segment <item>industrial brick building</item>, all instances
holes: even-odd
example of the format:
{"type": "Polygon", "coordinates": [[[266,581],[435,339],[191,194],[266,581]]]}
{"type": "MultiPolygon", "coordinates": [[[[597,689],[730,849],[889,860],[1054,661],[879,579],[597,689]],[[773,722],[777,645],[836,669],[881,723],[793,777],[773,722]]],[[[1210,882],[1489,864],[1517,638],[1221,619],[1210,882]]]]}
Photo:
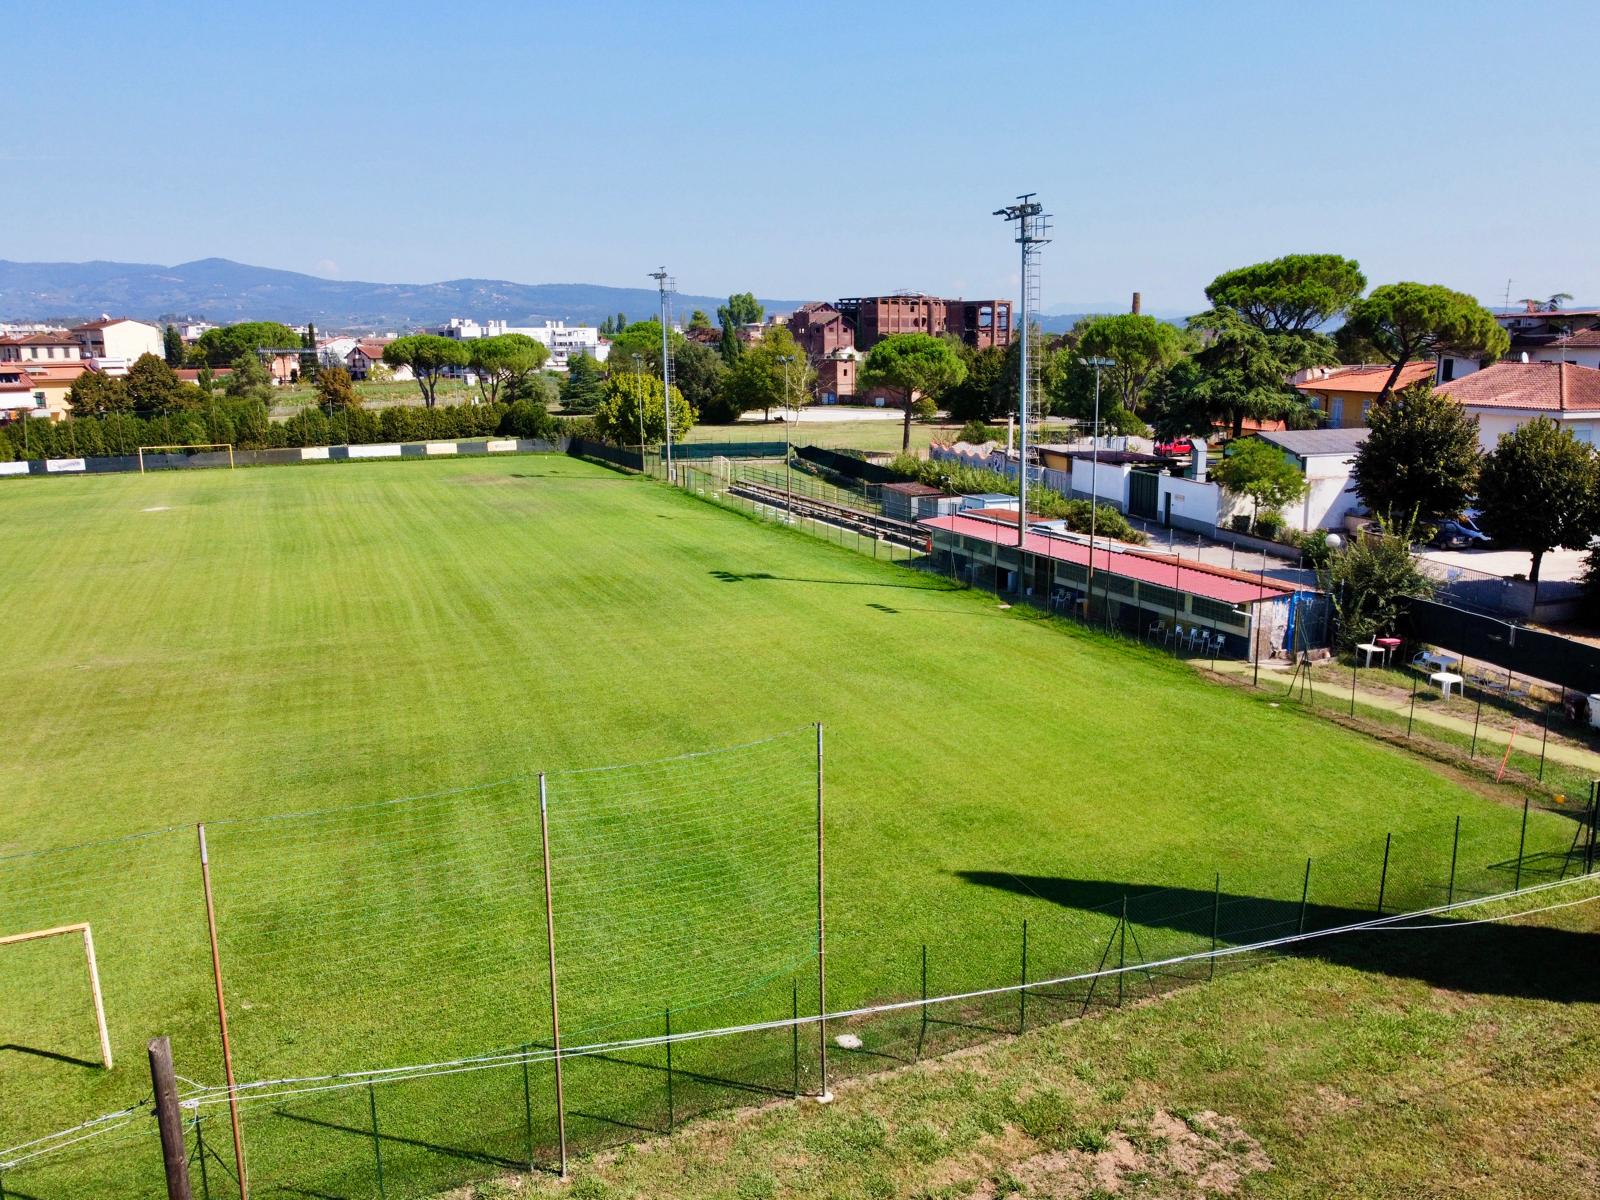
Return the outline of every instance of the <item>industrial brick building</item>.
{"type": "Polygon", "coordinates": [[[951,300],[920,294],[909,293],[884,296],[844,298],[833,303],[813,302],[798,307],[788,320],[789,329],[814,363],[845,347],[866,351],[885,338],[898,333],[926,333],[936,336],[952,336],[975,348],[1009,345],[1012,339],[1012,306],[1010,300],[951,300]]]}

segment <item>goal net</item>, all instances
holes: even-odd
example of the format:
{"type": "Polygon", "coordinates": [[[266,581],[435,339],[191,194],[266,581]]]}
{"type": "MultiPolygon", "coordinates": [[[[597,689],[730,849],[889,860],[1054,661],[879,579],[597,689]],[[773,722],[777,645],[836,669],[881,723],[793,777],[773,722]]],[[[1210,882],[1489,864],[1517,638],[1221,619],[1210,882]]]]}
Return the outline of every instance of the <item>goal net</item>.
{"type": "Polygon", "coordinates": [[[151,470],[196,467],[235,467],[234,446],[230,443],[214,443],[216,444],[139,446],[137,454],[141,473],[151,470]]]}

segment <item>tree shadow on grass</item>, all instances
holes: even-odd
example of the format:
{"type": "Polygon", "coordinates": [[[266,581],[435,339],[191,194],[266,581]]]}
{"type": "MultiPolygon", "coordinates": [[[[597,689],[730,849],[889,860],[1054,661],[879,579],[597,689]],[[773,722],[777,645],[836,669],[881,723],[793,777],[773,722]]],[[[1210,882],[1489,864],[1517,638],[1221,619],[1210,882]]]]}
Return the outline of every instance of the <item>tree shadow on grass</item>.
{"type": "Polygon", "coordinates": [[[727,583],[739,583],[753,581],[791,582],[820,584],[944,592],[954,590],[946,586],[919,584],[890,583],[856,580],[822,579],[782,576],[767,572],[738,573],[725,570],[714,570],[708,573],[720,581],[727,583]]]}
{"type": "MultiPolygon", "coordinates": [[[[1461,917],[1407,917],[1393,923],[1406,929],[1379,929],[1312,939],[1280,948],[1283,954],[1317,959],[1367,972],[1419,980],[1435,987],[1470,993],[1574,1003],[1600,1003],[1600,972],[1592,967],[1600,958],[1600,935],[1539,926],[1492,923],[1463,927],[1475,915],[1469,910],[1461,917]]],[[[1375,919],[1376,910],[1308,903],[1303,910],[1300,898],[1281,899],[1202,889],[1162,888],[1139,882],[1014,875],[1006,872],[971,870],[955,873],[969,883],[1041,899],[1067,908],[1099,913],[1115,923],[1126,903],[1129,929],[1162,929],[1191,936],[1202,949],[1217,927],[1222,944],[1249,944],[1296,933],[1303,926],[1307,933],[1375,919]]]]}

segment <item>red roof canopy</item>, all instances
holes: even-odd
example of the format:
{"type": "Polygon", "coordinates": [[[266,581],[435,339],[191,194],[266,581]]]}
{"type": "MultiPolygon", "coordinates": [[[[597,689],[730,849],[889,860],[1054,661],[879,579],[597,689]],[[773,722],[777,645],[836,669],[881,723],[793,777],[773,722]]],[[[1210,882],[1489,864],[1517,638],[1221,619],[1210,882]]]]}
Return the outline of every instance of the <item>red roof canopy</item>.
{"type": "MultiPolygon", "coordinates": [[[[1235,605],[1284,598],[1296,590],[1278,582],[1223,568],[1185,561],[1175,557],[1113,549],[1100,542],[1094,547],[1094,570],[1166,587],[1220,602],[1235,605]]],[[[920,521],[925,527],[1014,546],[1016,534],[1014,509],[1010,524],[958,513],[920,521]]],[[[1089,546],[1080,542],[1029,531],[1025,546],[1027,553],[1084,566],[1090,562],[1089,546]]]]}

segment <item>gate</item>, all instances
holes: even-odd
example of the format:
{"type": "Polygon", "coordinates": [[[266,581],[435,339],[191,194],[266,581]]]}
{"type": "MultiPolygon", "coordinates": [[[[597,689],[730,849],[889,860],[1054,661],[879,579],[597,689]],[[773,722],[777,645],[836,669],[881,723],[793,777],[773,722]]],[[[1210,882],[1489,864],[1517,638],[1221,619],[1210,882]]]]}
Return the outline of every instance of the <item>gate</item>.
{"type": "Polygon", "coordinates": [[[1155,473],[1135,470],[1129,473],[1129,499],[1128,508],[1131,515],[1152,519],[1158,518],[1158,508],[1159,476],[1155,473]]]}

